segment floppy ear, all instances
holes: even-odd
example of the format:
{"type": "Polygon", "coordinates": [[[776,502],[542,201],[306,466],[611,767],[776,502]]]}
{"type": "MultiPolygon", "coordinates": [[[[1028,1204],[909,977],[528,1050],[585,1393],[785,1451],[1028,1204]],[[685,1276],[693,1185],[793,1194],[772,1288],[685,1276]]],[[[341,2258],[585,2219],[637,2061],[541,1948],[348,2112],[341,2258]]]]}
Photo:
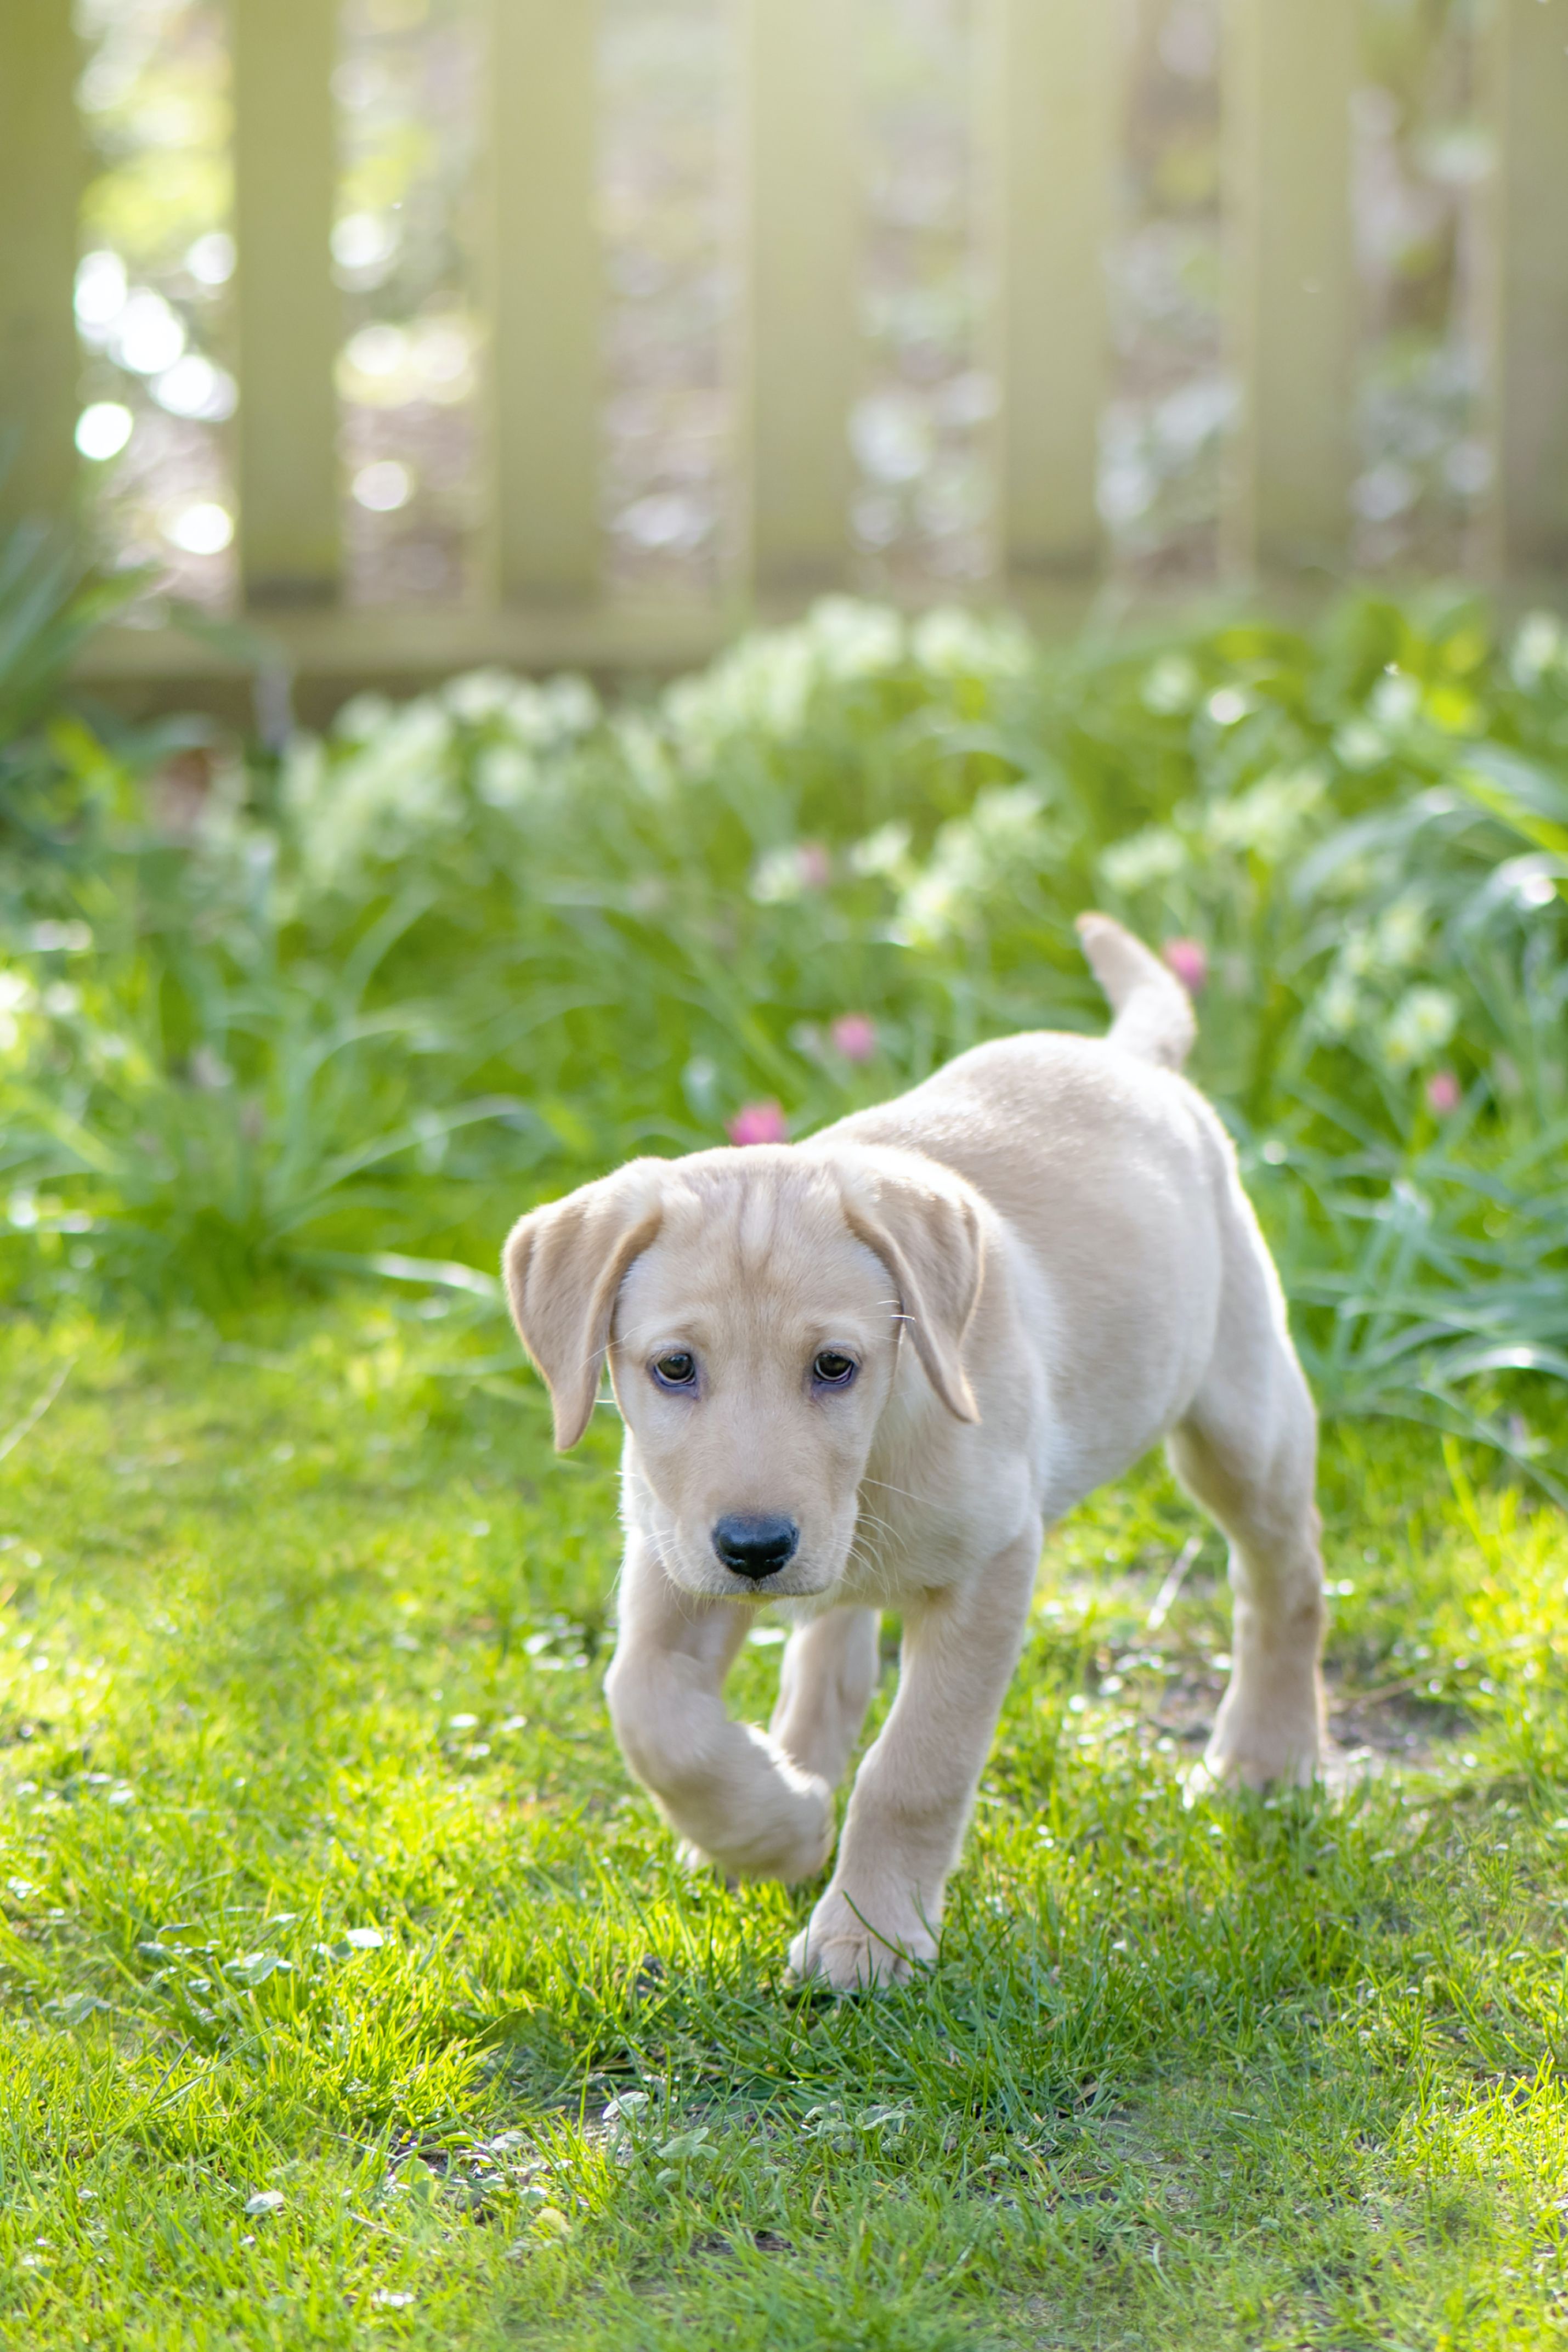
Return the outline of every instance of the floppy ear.
{"type": "Polygon", "coordinates": [[[634,1164],[527,1215],[514,1228],[503,1250],[503,1269],[513,1320],[551,1393],[556,1449],[569,1451],[582,1437],[593,1412],[620,1285],[632,1263],[653,1242],[661,1222],[662,1203],[649,1163],[634,1164]]]}
{"type": "Polygon", "coordinates": [[[915,1166],[908,1171],[857,1171],[843,1189],[844,1213],[852,1232],[880,1257],[896,1285],[904,1324],[932,1386],[947,1410],[962,1422],[977,1423],[981,1416],[962,1361],[963,1340],[979,1294],[983,1263],[983,1236],[975,1205],[966,1188],[941,1183],[935,1171],[928,1181],[915,1166]]]}

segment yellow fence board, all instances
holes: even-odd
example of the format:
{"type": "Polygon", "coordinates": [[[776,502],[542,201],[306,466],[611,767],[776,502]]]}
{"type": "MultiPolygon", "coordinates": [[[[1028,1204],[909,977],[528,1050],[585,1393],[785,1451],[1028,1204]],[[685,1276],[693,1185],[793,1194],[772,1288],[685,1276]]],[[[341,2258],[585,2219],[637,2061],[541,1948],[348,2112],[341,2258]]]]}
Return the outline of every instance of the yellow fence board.
{"type": "Polygon", "coordinates": [[[0,8],[0,434],[12,443],[11,463],[0,480],[0,518],[61,515],[70,506],[76,465],[73,439],[78,362],[72,302],[83,154],[73,99],[78,57],[68,0],[5,0],[0,8]]]}
{"type": "Polygon", "coordinates": [[[235,218],[239,258],[236,285],[242,393],[238,441],[242,570],[246,602],[260,607],[329,602],[339,587],[340,531],[334,362],[341,334],[340,300],[330,274],[329,241],[335,197],[335,138],[331,82],[336,56],[336,10],[324,0],[234,0],[235,218]]]}
{"type": "Polygon", "coordinates": [[[852,469],[848,432],[860,363],[856,293],[862,224],[855,170],[852,11],[846,0],[748,0],[744,21],[746,197],[749,311],[745,346],[745,458],[749,473],[749,569],[758,593],[805,593],[841,582],[848,563],[852,469]]]}
{"type": "Polygon", "coordinates": [[[1357,303],[1352,223],[1350,103],[1357,75],[1356,0],[1229,0],[1224,89],[1228,185],[1230,361],[1244,401],[1225,526],[1228,554],[1237,568],[1289,573],[1343,565],[1348,550],[1354,448],[1354,362],[1357,303]]]}
{"type": "Polygon", "coordinates": [[[1095,499],[1100,416],[1106,386],[1108,351],[1105,259],[1115,154],[1117,11],[1101,0],[993,0],[988,70],[982,75],[980,135],[994,177],[993,222],[998,254],[998,362],[1005,388],[1000,435],[1000,552],[1005,570],[1014,577],[1075,578],[1092,572],[1100,562],[1103,535],[1095,499]]]}
{"type": "Polygon", "coordinates": [[[503,602],[585,601],[595,593],[600,577],[601,536],[598,507],[601,383],[601,261],[597,214],[597,0],[491,0],[490,110],[497,567],[503,602]]]}
{"type": "MultiPolygon", "coordinates": [[[[491,341],[491,557],[480,601],[438,612],[338,611],[340,474],[334,371],[343,322],[329,257],[336,180],[332,96],[337,11],[329,0],[233,0],[240,352],[240,547],[245,601],[302,674],[402,676],[486,658],[661,668],[717,644],[738,609],[727,597],[624,605],[603,595],[601,477],[604,305],[598,203],[600,0],[488,0],[486,293],[491,341]]],[[[972,0],[986,356],[1000,384],[996,581],[1029,611],[1063,616],[1092,596],[1104,546],[1095,499],[1098,432],[1110,382],[1105,254],[1121,152],[1120,11],[1107,0],[972,0]]],[[[1350,562],[1358,300],[1353,247],[1350,126],[1361,0],[1222,0],[1228,360],[1240,399],[1222,528],[1231,565],[1313,592],[1350,562]]],[[[741,572],[751,610],[778,617],[852,574],[850,421],[865,360],[857,303],[864,247],[851,0],[735,0],[737,38],[737,488],[747,517],[741,572]]],[[[1492,0],[1478,23],[1494,158],[1480,241],[1496,475],[1490,529],[1496,570],[1514,582],[1568,578],[1568,0],[1492,0]]],[[[71,509],[78,362],[70,304],[83,148],[72,102],[78,56],[67,0],[0,0],[0,425],[19,433],[21,458],[0,490],[0,511],[71,509]]],[[[99,674],[137,682],[203,669],[179,639],[114,632],[89,656],[99,674]]]]}
{"type": "Polygon", "coordinates": [[[1493,558],[1500,570],[1519,574],[1568,573],[1568,0],[1497,0],[1488,62],[1489,108],[1494,153],[1491,207],[1493,292],[1490,338],[1495,465],[1493,558]]]}

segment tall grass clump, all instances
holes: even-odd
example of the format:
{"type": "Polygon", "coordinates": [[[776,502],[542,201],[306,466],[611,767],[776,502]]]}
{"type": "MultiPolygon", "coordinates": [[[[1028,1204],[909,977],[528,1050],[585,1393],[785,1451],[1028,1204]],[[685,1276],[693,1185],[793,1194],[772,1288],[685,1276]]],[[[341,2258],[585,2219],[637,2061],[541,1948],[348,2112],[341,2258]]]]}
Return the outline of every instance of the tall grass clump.
{"type": "Polygon", "coordinates": [[[1331,1410],[1406,1414],[1486,1437],[1554,1480],[1544,1381],[1568,1374],[1568,1208],[1558,1167],[1568,1118],[1562,1012],[1568,989],[1568,640],[1543,614],[1504,634],[1474,602],[1359,596],[1306,632],[1249,620],[1159,638],[1037,646],[1013,620],[828,601],[795,627],[756,635],[663,693],[607,706],[586,682],[476,672],[401,705],[362,695],[274,762],[217,766],[201,813],[179,833],[155,824],[132,791],[92,857],[16,881],[0,996],[0,1148],[9,1196],[2,1257],[18,1295],[110,1290],[223,1311],[262,1282],[317,1280],[352,1262],[482,1287],[509,1217],[634,1150],[671,1152],[720,1141],[739,1114],[795,1132],[915,1080],[956,1049],[1019,1025],[1103,1023],[1071,929],[1083,907],[1103,905],[1156,942],[1203,1002],[1195,1073],[1229,1122],[1288,1276],[1304,1352],[1331,1410]]]}

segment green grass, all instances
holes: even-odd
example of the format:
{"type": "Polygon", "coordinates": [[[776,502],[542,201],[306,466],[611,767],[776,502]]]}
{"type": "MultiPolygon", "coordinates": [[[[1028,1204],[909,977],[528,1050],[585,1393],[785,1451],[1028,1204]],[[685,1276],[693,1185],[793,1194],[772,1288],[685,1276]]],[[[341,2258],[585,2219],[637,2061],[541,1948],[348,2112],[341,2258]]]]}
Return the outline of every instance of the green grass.
{"type": "MultiPolygon", "coordinates": [[[[580,1460],[553,1460],[540,1391],[484,1355],[494,1331],[354,1294],[332,1305],[253,1310],[238,1332],[13,1320],[0,1353],[0,1427],[66,1385],[0,1466],[5,2095],[0,2115],[0,2341],[22,2346],[801,2347],[1495,2347],[1567,2339],[1564,1915],[1568,1893],[1568,1532],[1557,1509],[1418,1432],[1338,1430],[1323,1473],[1339,1724],[1383,1759],[1344,1794],[1184,1806],[1179,1777],[1216,1698],[1228,1629],[1218,1545],[1207,1537],[1165,1624],[1149,1632],[1153,1598],[1197,1522],[1156,1463],[1058,1531],[931,1979],[887,1998],[833,2005],[787,1991],[780,1960],[810,1896],[691,1877],[614,1752],[599,1689],[616,1553],[609,1414],[580,1460]]],[[[779,1650],[765,1640],[742,1653],[737,1706],[767,1708],[779,1650]]]]}

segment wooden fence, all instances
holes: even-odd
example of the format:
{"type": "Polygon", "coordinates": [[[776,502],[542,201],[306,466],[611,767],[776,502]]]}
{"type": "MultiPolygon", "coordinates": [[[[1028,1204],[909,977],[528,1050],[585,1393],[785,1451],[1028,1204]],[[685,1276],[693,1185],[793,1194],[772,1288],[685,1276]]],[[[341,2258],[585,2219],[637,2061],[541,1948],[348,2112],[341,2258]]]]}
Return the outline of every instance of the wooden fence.
{"type": "MultiPolygon", "coordinates": [[[[303,671],[346,677],[488,660],[665,665],[702,656],[747,609],[779,610],[850,576],[848,418],[856,380],[857,175],[844,0],[736,0],[743,9],[746,326],[739,371],[747,520],[743,574],[725,606],[625,605],[601,596],[598,429],[601,322],[595,185],[595,0],[489,0],[489,552],[485,599],[463,609],[346,609],[338,602],[340,482],[333,369],[342,326],[328,255],[334,196],[331,0],[234,0],[241,567],[246,613],[263,621],[303,671]]],[[[1348,562],[1357,303],[1350,181],[1350,102],[1357,79],[1356,0],[1228,0],[1223,65],[1230,362],[1242,398],[1222,528],[1233,570],[1282,575],[1348,562]]],[[[991,362],[1002,389],[993,594],[1083,589],[1104,559],[1093,487],[1108,347],[1103,249],[1120,137],[1112,0],[981,0],[975,131],[988,193],[991,362]]],[[[1515,580],[1568,582],[1568,0],[1493,0],[1481,37],[1492,166],[1486,194],[1490,296],[1484,337],[1492,467],[1487,569],[1515,580]]],[[[80,158],[68,0],[6,0],[0,11],[0,417],[22,427],[9,503],[66,509],[73,493],[77,358],[71,301],[80,158]]],[[[190,646],[125,632],[100,658],[123,672],[188,672],[190,646]]]]}

